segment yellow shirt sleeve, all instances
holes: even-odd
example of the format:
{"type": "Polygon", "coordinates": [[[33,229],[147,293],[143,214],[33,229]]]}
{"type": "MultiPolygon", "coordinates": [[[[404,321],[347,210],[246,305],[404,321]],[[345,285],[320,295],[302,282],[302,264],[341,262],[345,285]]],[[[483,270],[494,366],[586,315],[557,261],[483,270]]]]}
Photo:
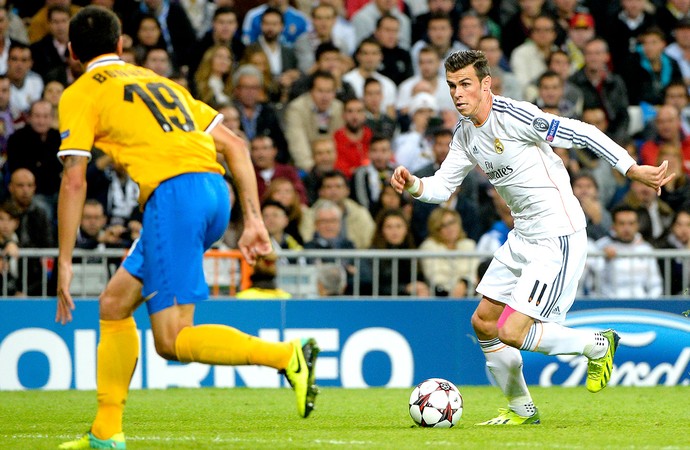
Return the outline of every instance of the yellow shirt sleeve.
{"type": "Polygon", "coordinates": [[[59,107],[59,127],[62,141],[58,155],[62,157],[72,154],[82,154],[89,157],[95,138],[95,132],[98,120],[98,113],[92,100],[87,95],[80,95],[79,91],[72,91],[66,90],[60,100],[59,107]]]}

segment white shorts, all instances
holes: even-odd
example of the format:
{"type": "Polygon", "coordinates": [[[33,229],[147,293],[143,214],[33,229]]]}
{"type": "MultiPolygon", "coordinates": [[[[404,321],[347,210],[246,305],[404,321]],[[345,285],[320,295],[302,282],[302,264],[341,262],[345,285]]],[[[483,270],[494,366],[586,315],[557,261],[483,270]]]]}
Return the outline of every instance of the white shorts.
{"type": "Polygon", "coordinates": [[[496,252],[492,261],[477,288],[482,295],[510,306],[515,310],[536,319],[548,322],[562,322],[575,299],[578,284],[585,266],[587,254],[587,241],[586,230],[584,229],[570,235],[552,238],[536,239],[527,239],[520,236],[513,230],[508,234],[508,239],[496,252]]]}

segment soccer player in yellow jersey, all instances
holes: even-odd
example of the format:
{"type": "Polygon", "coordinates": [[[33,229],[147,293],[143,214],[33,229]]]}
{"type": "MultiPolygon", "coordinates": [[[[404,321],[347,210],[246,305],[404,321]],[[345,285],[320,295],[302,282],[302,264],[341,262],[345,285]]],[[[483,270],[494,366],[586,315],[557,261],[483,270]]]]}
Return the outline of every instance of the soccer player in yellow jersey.
{"type": "Polygon", "coordinates": [[[216,161],[217,150],[225,157],[239,191],[239,201],[244,212],[244,230],[239,242],[240,251],[250,264],[271,251],[269,236],[261,219],[255,177],[245,143],[222,124],[222,115],[192,97],[182,88],[148,70],[124,63],[118,56],[123,51],[119,20],[111,11],[90,5],[71,18],[69,31],[71,56],[85,65],[86,72],[65,91],[59,106],[62,143],[58,154],[64,166],[58,205],[58,233],[59,239],[57,321],[63,324],[71,320],[74,305],[70,292],[72,273],[72,256],[86,192],[85,172],[92,147],[100,148],[125,168],[141,190],[140,202],[144,207],[142,234],[100,296],[100,339],[97,355],[97,414],[89,432],[77,440],[64,443],[60,448],[126,448],[121,421],[129,383],[137,361],[139,343],[133,312],[144,301],[148,309],[157,353],[169,360],[226,365],[258,364],[273,367],[283,372],[295,390],[299,416],[308,417],[318,390],[314,385],[315,360],[319,350],[313,339],[298,339],[285,343],[267,342],[225,325],[193,325],[195,304],[208,296],[202,265],[203,252],[221,236],[227,225],[230,213],[228,189],[222,177],[223,169],[216,161]]]}

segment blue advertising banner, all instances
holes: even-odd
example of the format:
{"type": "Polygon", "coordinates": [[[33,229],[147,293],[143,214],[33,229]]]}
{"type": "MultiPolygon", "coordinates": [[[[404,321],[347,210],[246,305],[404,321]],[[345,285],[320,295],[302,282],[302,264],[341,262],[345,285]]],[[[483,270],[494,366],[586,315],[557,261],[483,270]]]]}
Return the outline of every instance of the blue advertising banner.
{"type": "MultiPolygon", "coordinates": [[[[484,359],[471,327],[470,318],[477,304],[477,300],[324,300],[242,301],[234,300],[212,300],[197,306],[196,323],[223,323],[269,340],[287,340],[300,336],[315,336],[322,350],[317,366],[318,385],[362,388],[372,386],[409,387],[429,377],[444,377],[460,385],[478,385],[491,383],[484,365],[484,359]]],[[[96,301],[77,300],[73,323],[64,326],[54,323],[55,302],[50,300],[2,299],[0,307],[0,390],[45,389],[95,389],[95,363],[98,338],[98,305],[96,301]]],[[[611,385],[690,385],[690,319],[681,314],[690,308],[689,301],[588,301],[577,301],[566,322],[568,326],[598,330],[613,327],[622,335],[611,385]]],[[[152,388],[209,386],[230,387],[234,386],[275,387],[286,385],[281,376],[273,369],[253,366],[229,367],[171,363],[156,354],[145,307],[134,314],[140,334],[141,352],[131,388],[152,388]]],[[[571,356],[554,357],[523,352],[526,379],[529,384],[546,386],[557,385],[571,386],[583,384],[586,374],[586,358],[571,356]]]]}

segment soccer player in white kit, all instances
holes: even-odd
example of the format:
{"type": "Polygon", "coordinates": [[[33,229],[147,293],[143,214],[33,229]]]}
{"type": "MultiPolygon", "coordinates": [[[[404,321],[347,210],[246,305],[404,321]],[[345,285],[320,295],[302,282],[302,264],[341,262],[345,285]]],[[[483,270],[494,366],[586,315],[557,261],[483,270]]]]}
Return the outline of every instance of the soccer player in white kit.
{"type": "Polygon", "coordinates": [[[479,165],[511,210],[515,225],[505,244],[496,251],[489,267],[477,288],[482,298],[472,318],[472,324],[487,362],[487,366],[509,402],[507,409],[499,409],[499,416],[478,425],[509,425],[540,424],[540,418],[523,377],[521,350],[538,352],[550,355],[566,354],[583,355],[589,359],[586,386],[593,393],[605,387],[610,378],[619,337],[613,329],[599,332],[567,328],[561,325],[575,298],[577,285],[585,265],[587,244],[584,213],[570,186],[569,176],[562,162],[550,147],[587,147],[630,179],[637,180],[657,190],[675,176],[667,174],[667,161],[657,167],[637,165],[625,150],[593,126],[582,122],[545,113],[531,104],[491,94],[491,78],[486,57],[480,51],[460,51],[452,54],[445,61],[446,77],[455,106],[462,116],[455,129],[448,156],[433,176],[419,179],[402,166],[395,168],[391,183],[398,192],[406,190],[419,200],[431,203],[445,202],[475,165],[479,165]]]}

